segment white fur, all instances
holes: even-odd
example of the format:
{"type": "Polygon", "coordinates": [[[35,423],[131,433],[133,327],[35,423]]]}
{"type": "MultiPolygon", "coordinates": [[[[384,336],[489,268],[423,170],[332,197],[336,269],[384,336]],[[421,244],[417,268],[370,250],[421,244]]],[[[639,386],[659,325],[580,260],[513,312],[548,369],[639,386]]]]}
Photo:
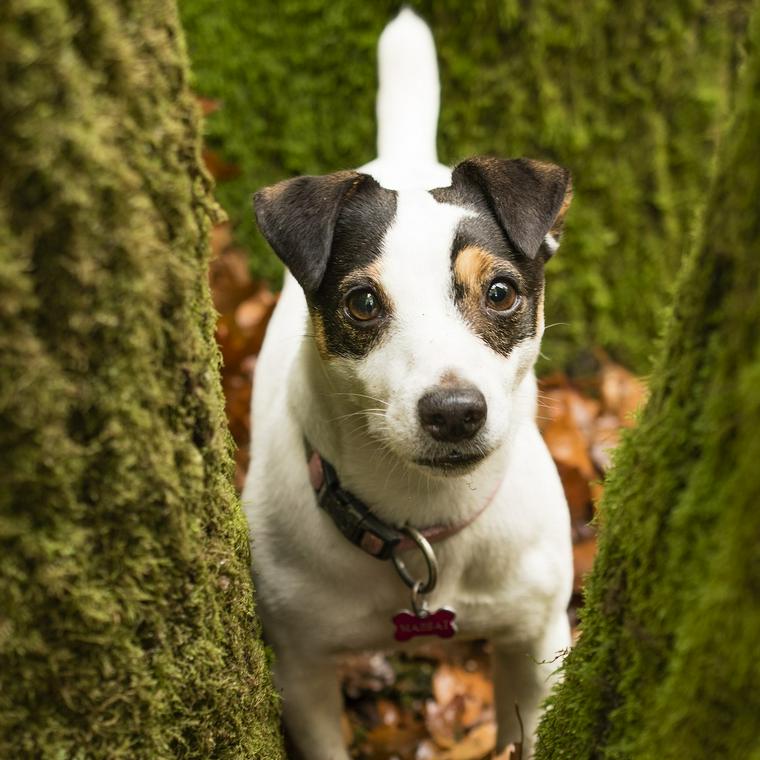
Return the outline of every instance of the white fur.
{"type": "Polygon", "coordinates": [[[437,161],[436,138],[440,93],[437,61],[433,37],[427,25],[411,9],[404,9],[384,30],[379,41],[379,88],[377,100],[378,134],[378,158],[358,170],[373,175],[382,186],[390,189],[446,187],[450,182],[450,169],[437,161]]]}
{"type": "MultiPolygon", "coordinates": [[[[349,543],[317,505],[307,476],[304,436],[336,467],[344,486],[368,503],[380,518],[397,525],[457,524],[477,512],[498,487],[490,507],[464,530],[434,546],[440,565],[440,583],[429,600],[432,608],[446,604],[456,610],[460,637],[488,637],[493,643],[500,748],[520,738],[514,704],[518,702],[525,727],[528,757],[541,701],[549,689],[558,653],[570,645],[566,610],[572,579],[569,517],[558,475],[534,422],[536,394],[532,370],[541,335],[516,345],[507,359],[493,351],[465,325],[450,296],[450,251],[456,223],[470,211],[435,201],[426,191],[430,178],[440,172],[427,126],[427,166],[414,190],[404,167],[392,168],[397,153],[389,148],[374,165],[373,173],[384,184],[394,172],[405,180],[377,267],[382,285],[393,305],[393,321],[382,342],[362,360],[323,360],[317,352],[303,294],[289,274],[256,366],[253,412],[252,462],[242,499],[251,525],[258,609],[267,638],[276,651],[275,678],[283,693],[284,720],[303,757],[315,760],[347,760],[340,729],[341,700],[331,657],[339,651],[394,647],[392,615],[409,605],[409,593],[389,562],[376,561],[349,543]],[[416,401],[448,371],[477,386],[486,398],[489,411],[480,446],[490,454],[472,473],[455,477],[437,475],[412,461],[418,453],[439,446],[422,433],[417,417],[416,401]]],[[[385,52],[400,39],[420,44],[419,57],[408,52],[429,78],[435,59],[427,27],[407,10],[383,33],[380,71],[389,72],[385,52]]],[[[383,78],[380,111],[381,131],[399,114],[382,104],[386,89],[402,88],[403,70],[396,70],[391,82],[383,78]]],[[[411,569],[422,577],[421,558],[412,550],[403,557],[411,569]]]]}
{"type": "Polygon", "coordinates": [[[547,234],[544,238],[544,242],[546,246],[549,250],[550,254],[554,254],[559,248],[559,243],[555,237],[551,234],[547,234]]]}

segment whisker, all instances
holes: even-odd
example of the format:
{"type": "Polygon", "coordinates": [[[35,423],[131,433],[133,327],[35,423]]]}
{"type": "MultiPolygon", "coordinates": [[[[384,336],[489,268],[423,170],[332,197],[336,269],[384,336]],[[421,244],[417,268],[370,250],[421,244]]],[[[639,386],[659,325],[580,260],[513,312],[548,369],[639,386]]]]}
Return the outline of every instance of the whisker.
{"type": "Polygon", "coordinates": [[[372,400],[382,404],[387,407],[390,402],[384,400],[370,395],[352,392],[334,392],[328,395],[333,396],[348,396],[360,398],[364,398],[372,400]]]}

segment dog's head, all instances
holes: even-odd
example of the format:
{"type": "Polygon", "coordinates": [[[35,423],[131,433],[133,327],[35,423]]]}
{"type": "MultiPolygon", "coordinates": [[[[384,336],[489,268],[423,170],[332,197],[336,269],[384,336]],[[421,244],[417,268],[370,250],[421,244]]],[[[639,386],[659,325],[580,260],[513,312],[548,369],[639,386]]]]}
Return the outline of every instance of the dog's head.
{"type": "Polygon", "coordinates": [[[364,399],[368,433],[403,459],[432,473],[467,472],[510,437],[521,383],[537,358],[543,327],[543,267],[557,247],[563,219],[571,198],[570,173],[555,165],[523,159],[505,160],[479,157],[462,162],[453,170],[451,186],[430,191],[394,191],[383,188],[369,175],[346,171],[319,177],[298,177],[257,192],[254,201],[259,228],[305,291],[318,351],[330,370],[357,399],[364,399]]]}

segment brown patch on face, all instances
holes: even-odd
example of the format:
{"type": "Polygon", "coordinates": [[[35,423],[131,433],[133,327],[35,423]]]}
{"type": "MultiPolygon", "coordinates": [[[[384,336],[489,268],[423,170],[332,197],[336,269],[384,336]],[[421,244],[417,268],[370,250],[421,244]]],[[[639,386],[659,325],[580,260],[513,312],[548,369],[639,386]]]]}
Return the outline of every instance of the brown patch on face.
{"type": "Polygon", "coordinates": [[[477,245],[467,245],[456,254],[454,266],[455,291],[474,308],[480,308],[485,290],[495,277],[513,275],[519,279],[515,270],[504,259],[500,258],[477,245]]]}
{"type": "Polygon", "coordinates": [[[314,310],[310,310],[310,316],[313,328],[313,336],[318,352],[323,359],[328,359],[330,355],[326,337],[324,323],[319,313],[314,310]]]}
{"type": "Polygon", "coordinates": [[[542,286],[538,299],[536,309],[536,334],[543,335],[545,325],[544,314],[544,299],[545,291],[542,286]]]}
{"type": "Polygon", "coordinates": [[[469,245],[457,253],[454,269],[455,280],[465,288],[472,291],[480,291],[485,280],[489,277],[497,262],[496,258],[478,245],[469,245]]]}
{"type": "Polygon", "coordinates": [[[521,275],[520,270],[504,256],[495,255],[482,246],[475,243],[466,243],[454,255],[453,270],[454,300],[465,320],[474,332],[495,351],[505,356],[509,354],[516,343],[525,338],[536,334],[538,316],[534,308],[538,303],[536,286],[541,287],[540,282],[531,282],[521,275]],[[501,311],[488,306],[486,295],[491,283],[498,279],[503,279],[515,286],[518,299],[514,308],[501,311]]]}

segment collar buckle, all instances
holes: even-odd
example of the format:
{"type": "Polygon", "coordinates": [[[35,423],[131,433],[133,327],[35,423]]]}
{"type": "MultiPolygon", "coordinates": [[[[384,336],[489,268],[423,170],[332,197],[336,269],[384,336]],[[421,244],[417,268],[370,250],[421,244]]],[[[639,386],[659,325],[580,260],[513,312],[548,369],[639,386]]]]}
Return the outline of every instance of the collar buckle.
{"type": "Polygon", "coordinates": [[[380,560],[391,559],[397,546],[401,542],[403,535],[400,531],[384,523],[371,513],[367,506],[352,494],[341,486],[334,468],[314,451],[309,464],[312,485],[315,489],[319,506],[328,513],[342,534],[352,543],[370,555],[380,560]]]}

